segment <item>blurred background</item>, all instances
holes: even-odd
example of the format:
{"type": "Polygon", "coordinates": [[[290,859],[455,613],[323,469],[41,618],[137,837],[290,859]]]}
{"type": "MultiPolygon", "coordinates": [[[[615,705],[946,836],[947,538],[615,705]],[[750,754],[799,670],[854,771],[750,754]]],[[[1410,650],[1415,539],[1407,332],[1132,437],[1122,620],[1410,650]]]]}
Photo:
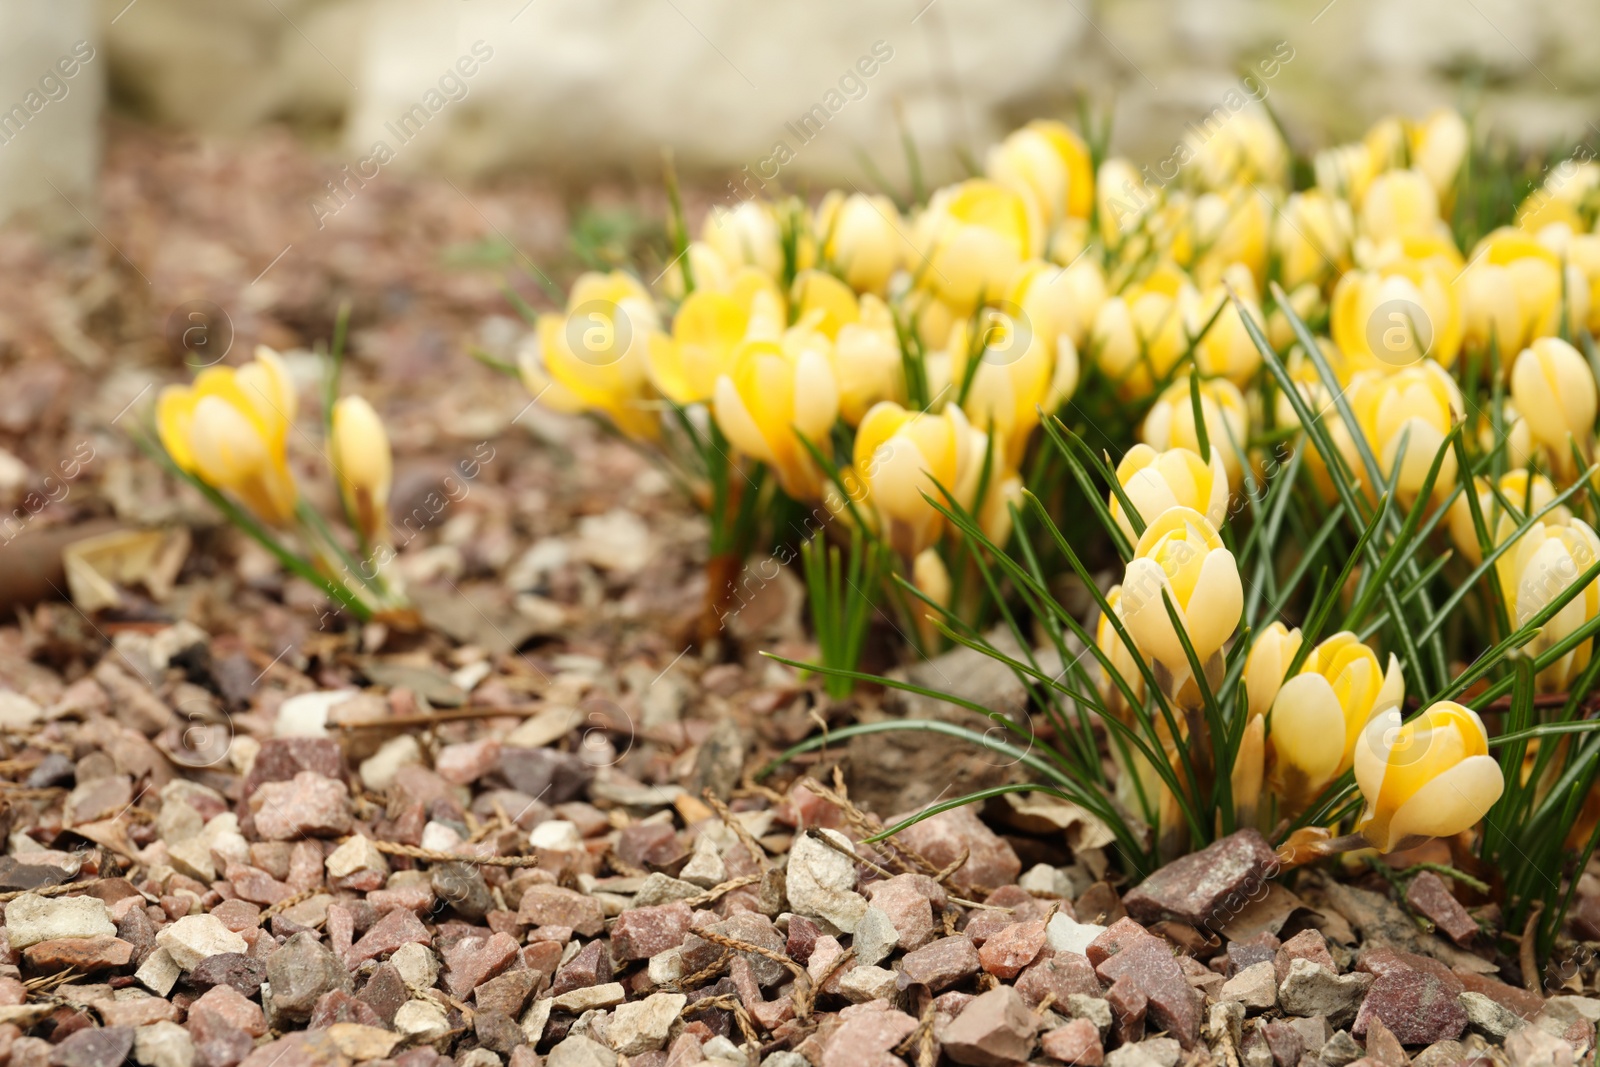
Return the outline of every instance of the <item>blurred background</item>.
{"type": "Polygon", "coordinates": [[[1007,130],[1032,116],[1074,116],[1080,104],[1115,115],[1113,148],[1137,159],[1164,156],[1189,122],[1220,105],[1261,62],[1277,56],[1281,67],[1264,85],[1268,101],[1300,140],[1354,136],[1382,113],[1458,105],[1526,147],[1543,149],[1586,136],[1600,96],[1600,5],[1537,0],[1018,0],[999,6],[977,0],[831,0],[754,4],[722,0],[324,0],[0,0],[0,106],[19,104],[75,42],[86,41],[94,56],[0,153],[0,216],[31,210],[55,224],[82,228],[80,212],[61,200],[94,190],[108,114],[170,130],[233,138],[284,128],[317,152],[332,179],[386,141],[394,156],[383,169],[443,173],[458,181],[521,171],[580,186],[603,176],[657,178],[663,146],[713,195],[761,168],[784,142],[793,156],[765,167],[788,190],[819,182],[905,181],[905,156],[888,135],[903,121],[933,182],[950,178],[1007,130]]]}

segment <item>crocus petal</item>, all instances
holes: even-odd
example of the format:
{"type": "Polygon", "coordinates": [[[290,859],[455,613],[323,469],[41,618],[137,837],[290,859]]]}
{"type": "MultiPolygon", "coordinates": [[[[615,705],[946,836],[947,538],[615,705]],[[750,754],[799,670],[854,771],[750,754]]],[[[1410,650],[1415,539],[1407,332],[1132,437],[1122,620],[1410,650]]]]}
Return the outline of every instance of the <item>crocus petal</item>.
{"type": "Polygon", "coordinates": [[[1166,576],[1160,565],[1153,560],[1141,557],[1130,561],[1125,572],[1121,605],[1125,626],[1139,648],[1149,656],[1165,663],[1174,669],[1187,664],[1185,654],[1166,610],[1162,595],[1169,587],[1166,576]]]}
{"type": "Polygon", "coordinates": [[[1504,777],[1498,762],[1490,755],[1470,756],[1436,777],[1416,791],[1393,815],[1389,824],[1388,844],[1397,844],[1408,836],[1449,837],[1468,829],[1480,821],[1503,793],[1504,777]]]}
{"type": "Polygon", "coordinates": [[[1285,682],[1279,692],[1270,714],[1273,744],[1279,760],[1283,761],[1303,779],[1305,793],[1315,793],[1336,775],[1344,757],[1342,741],[1345,729],[1344,717],[1336,695],[1326,678],[1319,674],[1299,674],[1285,682]]]}
{"type": "Polygon", "coordinates": [[[1237,628],[1243,606],[1242,582],[1232,553],[1224,549],[1209,552],[1202,564],[1199,578],[1184,610],[1190,639],[1202,663],[1225,644],[1237,628]]]}

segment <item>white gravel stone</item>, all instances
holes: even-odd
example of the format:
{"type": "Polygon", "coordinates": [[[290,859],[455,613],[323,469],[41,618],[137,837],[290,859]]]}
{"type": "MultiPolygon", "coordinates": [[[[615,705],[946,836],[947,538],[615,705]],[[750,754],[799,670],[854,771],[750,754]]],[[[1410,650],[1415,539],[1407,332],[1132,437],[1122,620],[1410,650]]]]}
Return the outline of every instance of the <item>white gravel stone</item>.
{"type": "Polygon", "coordinates": [[[361,870],[374,870],[386,873],[390,870],[387,860],[370,839],[357,833],[327,856],[325,864],[328,875],[333,878],[342,878],[361,870]]]}
{"type": "Polygon", "coordinates": [[[93,896],[47,897],[27,892],[5,905],[5,916],[8,941],[12,949],[21,949],[46,940],[61,938],[84,938],[116,935],[117,931],[105,903],[93,896]]]}
{"type": "Polygon", "coordinates": [[[181,969],[168,951],[162,947],[156,947],[135,972],[135,979],[156,995],[163,997],[167,996],[181,975],[181,969]]]}
{"type": "Polygon", "coordinates": [[[866,899],[854,891],[857,881],[856,864],[850,857],[855,849],[847,837],[836,830],[819,830],[845,849],[842,853],[806,834],[797,835],[791,847],[786,872],[786,891],[795,913],[825,919],[844,932],[853,934],[867,909],[866,899]]]}
{"type": "Polygon", "coordinates": [[[684,967],[681,955],[681,948],[675,947],[650,957],[647,967],[647,973],[650,980],[655,986],[665,986],[675,982],[684,976],[684,967]]]}
{"type": "Polygon", "coordinates": [[[419,1042],[433,1041],[449,1032],[450,1027],[445,1011],[431,1000],[411,999],[401,1006],[394,1017],[394,1027],[399,1034],[419,1042]]]}
{"type": "Polygon", "coordinates": [[[845,998],[855,1003],[860,1003],[892,997],[896,990],[897,976],[895,972],[876,966],[854,966],[839,979],[839,986],[845,998]]]}
{"type": "Polygon", "coordinates": [[[670,1029],[687,1002],[687,997],[682,994],[657,992],[642,1000],[619,1005],[613,1013],[607,1031],[607,1037],[614,1050],[623,1055],[631,1056],[661,1049],[668,1038],[670,1029]]]}
{"type": "Polygon", "coordinates": [[[246,953],[248,945],[244,938],[231,930],[212,914],[184,916],[157,932],[156,939],[159,946],[166,949],[182,970],[190,971],[202,960],[221,953],[246,953]]]}
{"type": "Polygon", "coordinates": [[[416,738],[409,734],[403,734],[384,743],[376,753],[360,764],[359,773],[363,783],[370,792],[381,793],[393,784],[396,775],[403,766],[420,765],[424,762],[420,746],[416,738]]]}
{"type": "Polygon", "coordinates": [[[852,945],[856,953],[856,962],[863,966],[874,966],[887,957],[897,944],[899,935],[887,913],[876,907],[868,906],[857,925],[852,945]]]}
{"type": "Polygon", "coordinates": [[[531,847],[553,851],[575,852],[584,850],[583,837],[575,823],[565,820],[548,820],[535,826],[530,833],[529,842],[531,847]]]}
{"type": "Polygon", "coordinates": [[[727,880],[727,870],[714,840],[709,835],[702,835],[696,839],[693,853],[679,875],[681,879],[703,888],[708,888],[718,885],[727,880]]]}
{"type": "Polygon", "coordinates": [[[1051,918],[1046,930],[1048,946],[1055,952],[1070,952],[1080,955],[1086,955],[1087,946],[1108,928],[1094,924],[1077,922],[1063,914],[1058,913],[1051,918]]]}
{"type": "Polygon", "coordinates": [[[161,1021],[136,1028],[132,1058],[143,1067],[191,1067],[194,1057],[194,1046],[189,1034],[182,1026],[170,1021],[161,1021]]]}
{"type": "Polygon", "coordinates": [[[572,990],[559,996],[551,998],[552,1007],[557,1010],[575,1014],[581,1014],[586,1011],[602,1008],[611,1008],[623,1003],[626,998],[626,989],[619,983],[613,982],[600,985],[572,990]]]}
{"type": "Polygon", "coordinates": [[[390,958],[405,985],[415,993],[432,988],[436,983],[440,968],[439,960],[429,948],[417,943],[408,943],[393,952],[390,958]]]}
{"type": "Polygon", "coordinates": [[[358,690],[347,688],[335,690],[304,693],[288,698],[279,707],[274,726],[274,735],[278,737],[327,737],[326,721],[332,708],[356,695],[358,690]]]}
{"type": "Polygon", "coordinates": [[[1254,1012],[1266,1011],[1275,1006],[1277,1001],[1277,982],[1274,962],[1269,960],[1251,965],[1240,971],[1222,986],[1219,997],[1224,1001],[1238,1001],[1247,1011],[1254,1012]]]}

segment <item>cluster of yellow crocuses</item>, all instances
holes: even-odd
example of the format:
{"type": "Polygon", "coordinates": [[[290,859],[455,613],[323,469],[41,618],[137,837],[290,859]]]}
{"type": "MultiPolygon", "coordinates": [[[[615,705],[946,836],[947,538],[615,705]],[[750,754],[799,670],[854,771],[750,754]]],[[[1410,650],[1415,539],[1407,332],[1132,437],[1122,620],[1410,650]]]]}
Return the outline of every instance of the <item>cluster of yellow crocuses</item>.
{"type": "MultiPolygon", "coordinates": [[[[1571,339],[1600,326],[1600,165],[1565,160],[1506,225],[1460,248],[1450,224],[1472,133],[1456,112],[1379,122],[1362,140],[1317,153],[1295,188],[1289,147],[1266,112],[1245,110],[1197,138],[1178,178],[1158,183],[1125,159],[1103,157],[1064,123],[1037,120],[988,151],[983,174],[940,189],[905,211],[886,196],[831,191],[815,205],[754,200],[714,213],[663,274],[657,293],[624,272],[580,277],[565,310],[542,316],[519,361],[528,388],[551,408],[599,413],[632,439],[655,442],[681,423],[714,429],[731,464],[768,467],[787,496],[870,528],[901,556],[904,574],[936,601],[948,594],[946,520],[934,503],[945,493],[1003,545],[1040,421],[1089,396],[1139,414],[1139,440],[1120,456],[1108,509],[1132,555],[1109,598],[1134,649],[1102,618],[1098,643],[1128,686],[1105,686],[1108,705],[1145,695],[1141,659],[1171,702],[1193,711],[1240,631],[1244,586],[1225,532],[1232,512],[1283,462],[1259,440],[1302,442],[1299,410],[1315,414],[1338,454],[1302,456],[1312,484],[1331,501],[1337,472],[1375,501],[1387,491],[1403,506],[1441,507],[1463,477],[1455,450],[1442,448],[1459,420],[1470,419],[1469,458],[1501,455],[1472,485],[1496,550],[1531,512],[1545,513],[1496,559],[1495,574],[1515,624],[1535,616],[1600,556],[1600,540],[1574,509],[1543,507],[1585,472],[1595,448],[1595,372],[1571,339]],[[1251,327],[1259,327],[1304,404],[1271,383],[1251,327]],[[1492,411],[1469,409],[1460,382],[1496,381],[1492,411]]],[[[1438,703],[1407,720],[1401,663],[1342,631],[1300,655],[1301,633],[1275,621],[1254,636],[1245,673],[1251,719],[1233,773],[1242,812],[1267,788],[1278,816],[1303,811],[1351,769],[1368,804],[1358,824],[1377,847],[1467,830],[1484,816],[1504,784],[1477,714],[1457,703],[1438,703]]],[[[1600,588],[1591,585],[1548,624],[1534,649],[1551,647],[1600,611],[1600,588]]],[[[1457,493],[1443,524],[1463,559],[1481,562],[1484,550],[1466,493],[1457,493]]],[[[1540,687],[1559,692],[1589,662],[1589,641],[1540,674],[1540,687]]]]}

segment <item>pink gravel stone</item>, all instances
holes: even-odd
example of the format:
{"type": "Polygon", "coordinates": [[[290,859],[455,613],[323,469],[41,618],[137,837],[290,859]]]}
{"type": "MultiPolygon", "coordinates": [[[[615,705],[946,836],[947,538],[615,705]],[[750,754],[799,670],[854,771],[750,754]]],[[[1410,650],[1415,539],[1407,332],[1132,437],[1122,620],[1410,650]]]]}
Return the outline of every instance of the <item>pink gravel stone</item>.
{"type": "Polygon", "coordinates": [[[940,1035],[946,1055],[955,1062],[976,1067],[1007,1067],[1030,1060],[1039,1022],[1013,987],[1002,985],[978,995],[940,1035]]]}
{"type": "Polygon", "coordinates": [[[214,1013],[228,1025],[256,1037],[264,1035],[267,1028],[262,1008],[229,986],[217,984],[190,1005],[189,1012],[191,1020],[199,1013],[214,1013]]]}
{"type": "Polygon", "coordinates": [[[1011,980],[1037,958],[1046,942],[1045,924],[1041,919],[1007,925],[987,940],[979,950],[979,959],[985,971],[999,978],[1011,980]]]}
{"type": "Polygon", "coordinates": [[[1458,944],[1466,945],[1476,937],[1480,929],[1464,907],[1451,892],[1442,878],[1430,871],[1424,871],[1413,878],[1407,887],[1406,898],[1411,907],[1433,921],[1437,927],[1458,944]]]}
{"type": "MultiPolygon", "coordinates": [[[[1021,863],[1011,846],[982,823],[970,807],[958,807],[928,818],[901,831],[899,840],[941,869],[957,861],[965,851],[967,859],[954,876],[955,881],[983,889],[994,889],[1014,882],[1021,872],[1021,863]]],[[[909,812],[892,817],[889,822],[896,823],[914,813],[909,812]]]]}
{"type": "Polygon", "coordinates": [[[431,910],[436,896],[428,885],[404,885],[389,889],[379,889],[368,893],[365,901],[381,914],[398,909],[421,913],[431,910]]]}
{"type": "Polygon", "coordinates": [[[484,740],[448,745],[440,750],[435,761],[435,772],[445,780],[457,785],[469,785],[494,768],[499,759],[501,744],[497,739],[489,738],[484,740]]]}
{"type": "Polygon", "coordinates": [[[870,1010],[846,1010],[842,1024],[827,1038],[822,1050],[821,1067],[899,1067],[905,1062],[890,1051],[918,1028],[917,1020],[904,1012],[881,1007],[870,1010]]]}
{"type": "Polygon", "coordinates": [[[345,956],[347,966],[353,967],[365,960],[390,953],[407,943],[431,944],[432,936],[414,913],[401,909],[392,911],[377,921],[358,942],[353,945],[345,956]]]}
{"type": "Polygon", "coordinates": [[[896,928],[899,946],[909,951],[920,948],[935,937],[935,914],[943,911],[949,901],[943,887],[926,875],[902,874],[867,885],[866,891],[870,904],[884,912],[896,928]]]}
{"type": "Polygon", "coordinates": [[[1292,962],[1296,959],[1307,959],[1336,974],[1340,971],[1328,949],[1326,940],[1320,931],[1309,929],[1298,934],[1280,946],[1275,955],[1275,971],[1277,983],[1281,984],[1289,975],[1292,962]]]}
{"type": "Polygon", "coordinates": [[[906,955],[902,960],[898,986],[903,989],[915,984],[926,986],[931,991],[936,993],[976,973],[982,967],[978,951],[964,935],[958,935],[937,940],[906,955]]]}
{"type": "Polygon", "coordinates": [[[503,970],[518,955],[519,945],[515,939],[504,933],[499,933],[486,937],[466,937],[442,952],[447,969],[445,980],[452,994],[458,997],[465,997],[481,983],[503,970]]]}
{"type": "Polygon", "coordinates": [[[259,869],[229,862],[225,870],[225,876],[233,886],[238,897],[246,902],[262,906],[274,905],[295,895],[296,891],[285,883],[277,880],[259,869]]]}
{"type": "Polygon", "coordinates": [[[1095,1024],[1088,1019],[1075,1019],[1063,1026],[1045,1033],[1041,1040],[1042,1051],[1051,1058],[1081,1067],[1099,1067],[1103,1062],[1103,1049],[1101,1039],[1095,1024]]]}
{"type": "Polygon", "coordinates": [[[588,937],[597,936],[604,928],[604,913],[598,901],[572,890],[552,885],[533,885],[523,893],[518,911],[518,920],[535,926],[552,925],[569,927],[578,934],[588,937]]]}
{"type": "Polygon", "coordinates": [[[1090,961],[1101,960],[1095,965],[1098,978],[1114,984],[1112,991],[1129,1009],[1126,1014],[1133,1019],[1138,999],[1147,1000],[1149,1015],[1159,1027],[1168,1031],[1186,1050],[1194,1048],[1198,1041],[1201,1018],[1201,996],[1190,985],[1169,944],[1149,933],[1131,920],[1120,920],[1087,947],[1090,961]]]}
{"type": "Polygon", "coordinates": [[[348,833],[352,825],[348,789],[343,783],[310,771],[301,771],[289,782],[268,782],[261,785],[248,801],[257,834],[267,840],[292,840],[307,836],[332,837],[348,833]]]}
{"type": "Polygon", "coordinates": [[[693,911],[680,900],[669,904],[625,910],[619,916],[611,929],[611,945],[614,956],[620,960],[636,960],[645,959],[682,944],[689,930],[693,911]]]}
{"type": "Polygon", "coordinates": [[[1056,1005],[1065,1004],[1071,995],[1078,994],[1099,997],[1102,992],[1100,983],[1087,959],[1077,953],[1063,952],[1052,954],[1047,948],[1040,957],[1022,971],[1016,982],[1016,987],[1030,1007],[1037,1007],[1048,995],[1056,1005]]]}

